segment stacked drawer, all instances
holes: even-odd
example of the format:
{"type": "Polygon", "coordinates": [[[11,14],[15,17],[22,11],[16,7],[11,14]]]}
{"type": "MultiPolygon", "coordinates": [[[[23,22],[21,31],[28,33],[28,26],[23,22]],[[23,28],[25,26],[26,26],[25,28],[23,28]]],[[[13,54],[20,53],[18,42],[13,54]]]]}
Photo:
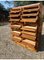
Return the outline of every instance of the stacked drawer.
{"type": "Polygon", "coordinates": [[[10,26],[12,30],[11,32],[12,36],[12,39],[17,42],[18,40],[18,42],[21,41],[22,38],[20,38],[21,32],[20,27],[21,29],[21,22],[20,24],[21,14],[21,9],[19,8],[12,8],[10,12],[10,23],[11,21],[10,26]]]}
{"type": "Polygon", "coordinates": [[[10,26],[12,30],[11,32],[12,34],[12,38],[16,43],[21,45],[27,48],[32,50],[37,51],[38,46],[39,34],[42,32],[40,31],[39,31],[41,27],[40,20],[41,22],[40,17],[40,3],[35,3],[37,4],[33,4],[25,6],[24,6],[13,8],[11,9],[10,14],[10,22],[11,22],[10,26]]]}

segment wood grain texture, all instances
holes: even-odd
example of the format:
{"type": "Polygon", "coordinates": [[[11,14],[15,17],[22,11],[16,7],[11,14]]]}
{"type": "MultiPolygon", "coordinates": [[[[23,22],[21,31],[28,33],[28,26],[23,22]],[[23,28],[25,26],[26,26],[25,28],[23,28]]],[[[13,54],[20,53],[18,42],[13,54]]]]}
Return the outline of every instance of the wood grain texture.
{"type": "Polygon", "coordinates": [[[39,12],[35,13],[25,14],[23,12],[22,16],[36,16],[40,13],[39,12]]]}
{"type": "Polygon", "coordinates": [[[14,36],[20,36],[21,32],[17,31],[11,31],[11,34],[14,36]]]}
{"type": "Polygon", "coordinates": [[[23,19],[19,21],[21,22],[27,22],[36,23],[38,19],[38,17],[34,18],[21,18],[23,19]]]}
{"type": "Polygon", "coordinates": [[[21,41],[24,42],[28,44],[32,44],[34,47],[36,45],[36,41],[32,41],[27,39],[21,41]]]}
{"type": "Polygon", "coordinates": [[[30,26],[24,26],[20,29],[23,30],[24,30],[36,32],[37,28],[37,26],[34,27],[30,26]]]}
{"type": "Polygon", "coordinates": [[[26,48],[31,51],[38,51],[36,49],[24,44],[23,42],[16,42],[17,44],[23,46],[25,48],[26,48]]]}
{"type": "Polygon", "coordinates": [[[12,14],[8,17],[16,17],[20,16],[20,12],[19,14],[12,14]]]}
{"type": "Polygon", "coordinates": [[[20,25],[10,25],[11,28],[20,28],[22,26],[20,25]]]}
{"type": "Polygon", "coordinates": [[[11,14],[12,13],[20,13],[20,9],[19,11],[12,11],[8,12],[11,14]]]}
{"type": "Polygon", "coordinates": [[[23,9],[22,13],[23,12],[30,12],[39,11],[39,8],[34,9],[36,8],[32,9],[23,9]]]}
{"type": "Polygon", "coordinates": [[[14,37],[13,35],[12,40],[16,40],[14,41],[18,42],[22,41],[22,38],[15,36],[14,37]]]}
{"type": "Polygon", "coordinates": [[[27,34],[32,36],[36,36],[36,33],[32,32],[23,31],[20,33],[25,34],[27,34]]]}
{"type": "Polygon", "coordinates": [[[17,22],[21,20],[19,19],[13,19],[11,17],[9,21],[14,21],[17,22]]]}
{"type": "Polygon", "coordinates": [[[33,4],[22,6],[16,7],[11,9],[9,13],[10,15],[9,14],[11,24],[10,27],[12,30],[12,32],[11,32],[13,40],[18,44],[23,46],[27,48],[28,49],[35,51],[39,50],[38,49],[38,44],[39,36],[41,32],[41,18],[40,20],[41,16],[39,15],[41,15],[40,11],[41,7],[40,8],[40,3],[35,3],[37,4],[33,4]]]}
{"type": "Polygon", "coordinates": [[[24,38],[29,39],[35,41],[36,39],[36,37],[26,34],[22,34],[21,37],[24,38]]]}

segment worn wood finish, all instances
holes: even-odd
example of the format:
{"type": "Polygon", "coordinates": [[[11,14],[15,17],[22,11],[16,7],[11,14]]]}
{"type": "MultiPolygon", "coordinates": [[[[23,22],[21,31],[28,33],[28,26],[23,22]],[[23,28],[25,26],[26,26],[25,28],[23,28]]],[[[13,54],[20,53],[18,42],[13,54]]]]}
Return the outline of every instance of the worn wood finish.
{"type": "Polygon", "coordinates": [[[27,14],[22,14],[22,16],[36,16],[40,13],[38,11],[37,13],[33,13],[27,14]]]}
{"type": "Polygon", "coordinates": [[[32,9],[28,9],[21,11],[24,12],[30,12],[39,11],[39,8],[34,9],[36,8],[32,9]]]}
{"type": "Polygon", "coordinates": [[[11,34],[14,36],[20,36],[21,32],[17,31],[11,31],[11,34]]]}
{"type": "Polygon", "coordinates": [[[38,17],[34,18],[29,18],[31,19],[28,18],[24,19],[26,18],[21,18],[23,19],[19,21],[22,22],[27,22],[36,23],[38,18],[38,17]]]}
{"type": "Polygon", "coordinates": [[[22,38],[15,36],[13,36],[12,39],[17,42],[23,41],[22,40],[22,38]]]}
{"type": "Polygon", "coordinates": [[[12,14],[8,17],[17,17],[21,15],[19,14],[14,15],[16,14],[12,15],[14,14],[12,14]]]}
{"type": "Polygon", "coordinates": [[[13,11],[9,12],[10,14],[13,13],[17,13],[15,14],[20,13],[20,10],[16,10],[18,11],[13,11]]]}
{"type": "Polygon", "coordinates": [[[36,4],[32,4],[23,6],[16,7],[11,9],[10,11],[13,10],[20,10],[22,8],[31,8],[35,7],[33,8],[41,6],[40,5],[40,3],[34,3],[36,4]]]}
{"type": "Polygon", "coordinates": [[[25,34],[27,34],[32,36],[36,36],[36,33],[32,32],[23,31],[20,33],[25,34]]]}
{"type": "Polygon", "coordinates": [[[22,30],[31,31],[36,32],[37,28],[37,26],[34,27],[30,26],[24,26],[20,29],[22,30]]]}
{"type": "Polygon", "coordinates": [[[21,20],[19,19],[11,19],[8,21],[13,21],[17,22],[21,20]]]}
{"type": "Polygon", "coordinates": [[[36,37],[26,34],[22,34],[21,37],[24,38],[29,39],[35,41],[36,39],[36,37]]]}
{"type": "Polygon", "coordinates": [[[20,25],[10,25],[11,28],[20,28],[22,26],[20,25]]]}
{"type": "Polygon", "coordinates": [[[24,39],[26,40],[21,40],[24,42],[28,44],[32,44],[34,47],[36,44],[36,42],[34,41],[30,41],[32,40],[24,39]]]}
{"type": "Polygon", "coordinates": [[[33,51],[38,51],[36,49],[31,47],[28,45],[26,45],[22,42],[14,42],[24,47],[24,48],[28,48],[26,49],[33,51]]]}
{"type": "Polygon", "coordinates": [[[38,50],[39,42],[39,38],[41,34],[41,26],[42,28],[41,23],[42,25],[41,18],[41,6],[40,5],[42,4],[38,3],[34,3],[36,4],[32,4],[23,6],[16,7],[11,9],[9,14],[11,15],[9,15],[10,19],[10,28],[13,30],[11,32],[12,36],[12,40],[16,43],[24,47],[33,51],[37,51],[38,50]]]}

